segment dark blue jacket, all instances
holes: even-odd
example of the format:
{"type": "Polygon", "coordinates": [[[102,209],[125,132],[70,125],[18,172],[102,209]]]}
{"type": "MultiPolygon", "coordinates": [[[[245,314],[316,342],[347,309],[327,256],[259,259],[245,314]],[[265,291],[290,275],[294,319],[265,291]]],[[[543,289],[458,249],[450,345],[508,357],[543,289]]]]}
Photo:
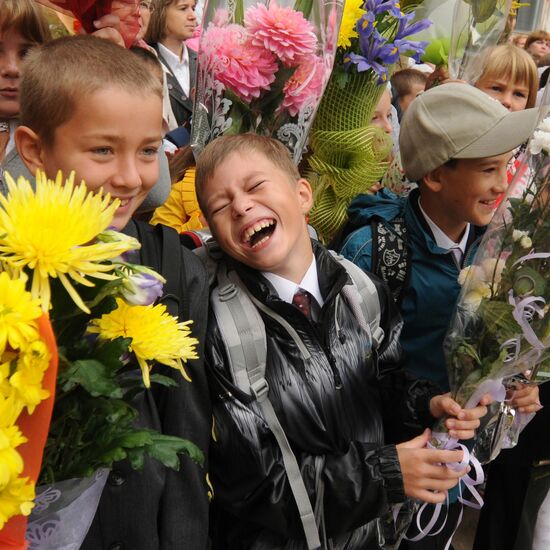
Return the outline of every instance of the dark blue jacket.
{"type": "Polygon", "coordinates": [[[448,391],[449,386],[442,345],[460,290],[457,280],[460,270],[472,261],[480,237],[483,233],[484,228],[472,227],[468,244],[462,265],[458,265],[454,255],[450,251],[438,247],[431,231],[418,207],[419,190],[415,189],[408,197],[398,197],[385,189],[376,195],[360,195],[352,203],[349,209],[350,224],[357,229],[346,237],[341,253],[367,272],[372,268],[372,237],[371,220],[377,218],[387,223],[391,229],[391,221],[400,216],[405,220],[409,253],[409,267],[408,282],[405,286],[401,308],[404,324],[401,339],[406,368],[418,377],[429,379],[436,382],[443,390],[448,391]]]}

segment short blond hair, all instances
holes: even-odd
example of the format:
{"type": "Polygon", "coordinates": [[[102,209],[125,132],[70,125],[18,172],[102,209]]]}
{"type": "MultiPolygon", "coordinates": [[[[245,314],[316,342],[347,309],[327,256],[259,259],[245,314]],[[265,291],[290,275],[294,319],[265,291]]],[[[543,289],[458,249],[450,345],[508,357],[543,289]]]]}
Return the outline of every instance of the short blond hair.
{"type": "Polygon", "coordinates": [[[166,32],[167,9],[178,0],[153,0],[152,3],[153,10],[151,14],[145,37],[145,41],[152,45],[162,41],[166,36],[166,32]]]}
{"type": "Polygon", "coordinates": [[[27,59],[20,89],[21,124],[27,126],[39,135],[45,142],[52,143],[56,129],[72,118],[79,101],[85,101],[89,95],[106,88],[117,87],[142,96],[155,95],[162,99],[162,86],[147,68],[144,62],[131,52],[106,40],[87,35],[59,38],[31,51],[27,59]]]}
{"type": "Polygon", "coordinates": [[[299,171],[294,163],[288,150],[283,144],[272,138],[251,133],[223,136],[216,139],[207,146],[200,155],[196,167],[196,193],[200,208],[207,218],[206,201],[204,194],[204,189],[206,185],[212,178],[219,165],[233,152],[248,153],[254,151],[262,155],[286,174],[291,182],[297,182],[300,178],[299,171]]]}
{"type": "Polygon", "coordinates": [[[0,34],[10,30],[15,30],[21,34],[25,39],[32,43],[41,44],[51,39],[50,29],[40,6],[33,0],[0,0],[0,34]]]}
{"type": "Polygon", "coordinates": [[[477,81],[488,79],[503,79],[507,81],[522,83],[528,88],[529,92],[527,100],[526,108],[531,108],[535,106],[536,98],[538,90],[539,80],[537,68],[533,58],[524,50],[512,44],[503,44],[493,48],[489,51],[485,60],[483,72],[477,81]]]}

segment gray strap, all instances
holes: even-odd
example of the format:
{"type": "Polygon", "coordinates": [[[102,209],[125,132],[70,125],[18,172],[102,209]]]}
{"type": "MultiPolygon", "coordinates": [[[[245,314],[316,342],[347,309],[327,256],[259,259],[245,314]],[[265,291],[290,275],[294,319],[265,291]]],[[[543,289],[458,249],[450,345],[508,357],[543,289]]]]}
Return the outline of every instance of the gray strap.
{"type": "Polygon", "coordinates": [[[342,291],[360,325],[364,329],[371,335],[374,348],[378,347],[384,338],[384,332],[380,325],[381,315],[380,304],[378,294],[376,287],[368,275],[359,267],[342,256],[332,252],[334,258],[345,268],[352,281],[353,286],[345,285],[342,291]]]}
{"type": "Polygon", "coordinates": [[[297,461],[271,403],[268,398],[269,387],[265,378],[251,385],[252,393],[256,396],[264,417],[269,427],[276,439],[282,454],[283,461],[290,486],[292,492],[298,509],[304,532],[308,549],[313,550],[320,548],[321,544],[319,536],[319,532],[309,497],[297,461]]]}
{"type": "Polygon", "coordinates": [[[283,325],[298,345],[303,357],[310,358],[309,352],[292,327],[282,318],[267,308],[248,293],[245,286],[235,272],[228,273],[222,261],[218,267],[218,286],[211,295],[211,303],[226,350],[235,384],[242,390],[256,397],[266,423],[275,437],[281,452],[285,469],[298,510],[309,550],[313,550],[320,547],[319,533],[310,500],[297,461],[271,403],[268,397],[269,386],[265,378],[267,347],[265,326],[257,308],[264,310],[283,325]]]}
{"type": "Polygon", "coordinates": [[[219,286],[212,292],[211,303],[227,353],[233,378],[237,386],[250,395],[251,382],[263,378],[265,374],[267,347],[264,324],[258,311],[238,286],[228,279],[225,266],[221,262],[218,271],[219,286]]]}

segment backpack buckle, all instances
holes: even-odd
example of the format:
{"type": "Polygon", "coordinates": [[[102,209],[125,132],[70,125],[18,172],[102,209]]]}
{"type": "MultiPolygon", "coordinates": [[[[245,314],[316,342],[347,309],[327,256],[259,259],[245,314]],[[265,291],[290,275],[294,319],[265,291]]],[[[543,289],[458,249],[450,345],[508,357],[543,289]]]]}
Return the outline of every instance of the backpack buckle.
{"type": "Polygon", "coordinates": [[[218,294],[220,301],[224,302],[230,300],[236,296],[238,291],[236,285],[232,283],[228,283],[218,289],[218,294]]]}
{"type": "Polygon", "coordinates": [[[262,401],[266,397],[269,390],[269,386],[265,378],[260,378],[262,379],[258,380],[250,385],[250,389],[252,394],[258,401],[262,401]]]}

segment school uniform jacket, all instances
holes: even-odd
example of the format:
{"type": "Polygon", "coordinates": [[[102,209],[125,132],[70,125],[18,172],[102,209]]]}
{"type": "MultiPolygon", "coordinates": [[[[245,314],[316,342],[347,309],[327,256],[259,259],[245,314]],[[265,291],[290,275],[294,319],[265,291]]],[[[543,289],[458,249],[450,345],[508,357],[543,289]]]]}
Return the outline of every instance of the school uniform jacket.
{"type": "MultiPolygon", "coordinates": [[[[378,519],[387,514],[393,504],[405,500],[401,474],[395,446],[386,442],[399,440],[399,431],[405,421],[425,425],[433,421],[428,412],[429,399],[438,392],[431,383],[409,379],[400,368],[398,338],[400,321],[387,287],[377,281],[382,313],[381,325],[386,336],[379,352],[373,351],[369,338],[360,328],[349,306],[341,295],[342,286],[349,283],[347,272],[322,246],[314,244],[321,293],[325,300],[318,323],[312,323],[294,306],[279,299],[270,283],[257,272],[226,258],[229,267],[237,271],[244,283],[255,297],[290,323],[311,354],[311,359],[304,360],[294,342],[277,322],[263,314],[267,340],[266,379],[269,385],[269,397],[296,457],[314,510],[317,502],[324,517],[324,531],[335,549],[361,550],[378,548],[382,529],[378,519]]],[[[213,549],[242,550],[305,549],[305,542],[302,527],[276,440],[267,425],[256,401],[237,388],[232,379],[219,329],[211,314],[206,345],[207,372],[213,405],[215,439],[210,446],[210,468],[215,494],[211,524],[213,549]]]]}

